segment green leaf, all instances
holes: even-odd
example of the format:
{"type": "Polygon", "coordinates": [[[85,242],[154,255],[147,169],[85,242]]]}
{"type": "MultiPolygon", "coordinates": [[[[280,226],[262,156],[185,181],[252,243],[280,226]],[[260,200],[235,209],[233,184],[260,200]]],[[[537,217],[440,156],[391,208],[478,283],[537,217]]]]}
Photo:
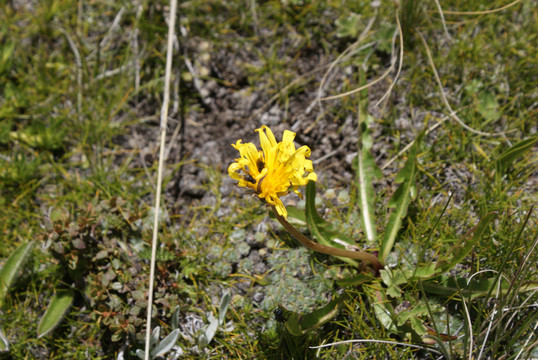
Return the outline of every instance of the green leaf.
{"type": "Polygon", "coordinates": [[[28,242],[30,243],[23,244],[19,246],[7,260],[4,265],[0,271],[0,306],[4,298],[5,297],[12,282],[15,278],[18,272],[22,267],[25,261],[33,246],[33,241],[28,242]]]}
{"type": "Polygon", "coordinates": [[[9,351],[9,342],[7,338],[4,334],[2,330],[0,328],[0,352],[5,352],[9,351]]]}
{"type": "Polygon", "coordinates": [[[180,333],[180,329],[175,329],[153,349],[150,353],[150,358],[154,359],[155,358],[161,356],[165,354],[173,348],[178,338],[180,333]]]}
{"type": "Polygon", "coordinates": [[[220,325],[224,324],[225,316],[231,301],[231,296],[229,292],[226,292],[221,299],[219,314],[219,325],[220,325]]]}
{"type": "Polygon", "coordinates": [[[75,294],[73,290],[69,289],[64,289],[62,290],[58,290],[53,298],[41,320],[38,326],[37,333],[39,339],[44,336],[54,329],[63,319],[73,302],[75,294]]]}
{"type": "Polygon", "coordinates": [[[501,113],[499,111],[499,105],[496,99],[494,94],[490,92],[480,92],[478,96],[478,101],[477,111],[483,116],[486,121],[492,121],[497,120],[501,117],[501,113]]]}
{"type": "Polygon", "coordinates": [[[363,272],[355,276],[350,277],[346,277],[340,280],[336,280],[337,285],[343,287],[355,287],[367,282],[371,282],[374,279],[372,274],[363,272]]]}
{"type": "MultiPolygon", "coordinates": [[[[310,231],[315,238],[320,244],[338,248],[347,249],[347,247],[341,243],[343,242],[348,244],[352,247],[356,246],[352,239],[334,229],[333,225],[323,219],[318,213],[315,207],[316,187],[315,182],[309,181],[306,187],[306,193],[305,198],[306,202],[305,209],[306,221],[310,231]]],[[[336,257],[341,260],[355,267],[358,266],[358,262],[355,260],[343,257],[336,257]]]]}
{"type": "Polygon", "coordinates": [[[417,170],[416,161],[417,154],[424,132],[421,132],[410,150],[407,162],[397,175],[395,181],[401,184],[395,192],[389,201],[388,207],[393,209],[386,227],[384,239],[380,249],[380,261],[384,263],[394,244],[397,234],[400,229],[403,218],[406,216],[408,207],[410,203],[416,196],[416,189],[415,178],[417,170]]]}
{"type": "MultiPolygon", "coordinates": [[[[470,299],[486,296],[491,293],[491,296],[495,297],[507,293],[510,289],[510,283],[505,280],[502,280],[499,288],[499,277],[490,278],[474,279],[469,280],[469,278],[443,276],[438,278],[423,282],[424,290],[429,293],[451,298],[460,297],[470,299]]],[[[538,281],[526,282],[516,289],[520,293],[530,291],[534,291],[538,289],[538,281]]]]}
{"type": "Polygon", "coordinates": [[[212,340],[216,333],[218,329],[219,324],[218,319],[216,319],[212,313],[209,313],[208,317],[209,325],[206,327],[204,335],[208,345],[212,340]]]}
{"type": "Polygon", "coordinates": [[[496,160],[496,176],[499,181],[503,175],[504,175],[508,167],[514,162],[516,158],[520,157],[523,153],[533,148],[534,144],[538,141],[538,137],[534,136],[527,139],[523,140],[512,146],[500,155],[496,160]]]}
{"type": "Polygon", "coordinates": [[[342,295],[335,299],[331,301],[327,304],[321,308],[315,310],[310,313],[303,316],[300,323],[301,328],[305,331],[311,331],[319,327],[331,319],[336,316],[343,301],[347,295],[344,292],[342,295]]]}
{"type": "Polygon", "coordinates": [[[341,18],[336,21],[337,33],[337,37],[350,37],[355,38],[360,30],[361,18],[361,14],[351,13],[345,18],[341,18]]]}
{"type": "Polygon", "coordinates": [[[137,349],[135,355],[136,353],[136,356],[140,359],[145,359],[145,351],[140,349],[137,349]]]}
{"type": "MultiPolygon", "coordinates": [[[[288,213],[288,217],[287,219],[292,225],[297,226],[303,226],[307,225],[305,215],[305,211],[298,208],[294,206],[287,206],[286,209],[288,213]]],[[[273,219],[275,219],[273,212],[269,212],[269,216],[273,219]]]]}
{"type": "Polygon", "coordinates": [[[274,311],[280,311],[280,314],[277,318],[277,320],[283,320],[286,328],[291,335],[300,336],[314,330],[330,320],[335,316],[336,316],[343,301],[347,295],[344,292],[342,295],[326,304],[326,305],[307,314],[302,314],[288,310],[282,304],[278,304],[277,310],[274,311]]]}
{"type": "Polygon", "coordinates": [[[171,322],[171,326],[174,330],[179,328],[179,323],[180,307],[181,306],[177,305],[174,310],[172,315],[171,322]]]}
{"type": "Polygon", "coordinates": [[[436,269],[437,264],[436,263],[432,263],[430,264],[425,266],[417,267],[413,274],[412,278],[414,279],[418,279],[418,278],[422,279],[429,278],[433,276],[438,272],[436,269]]]}
{"type": "Polygon", "coordinates": [[[481,219],[479,223],[472,229],[466,234],[463,237],[459,243],[462,244],[451,251],[453,255],[450,261],[447,263],[440,262],[436,268],[441,272],[445,272],[449,270],[455,266],[459,263],[469,254],[476,243],[482,236],[487,227],[491,221],[496,215],[495,213],[489,213],[481,219]],[[473,236],[469,238],[471,233],[473,236]]]}
{"type": "Polygon", "coordinates": [[[366,291],[370,297],[371,303],[372,303],[375,315],[378,320],[382,324],[384,328],[391,332],[396,333],[398,330],[396,326],[395,315],[394,308],[388,300],[386,296],[384,291],[376,290],[373,288],[367,288],[366,291]]]}
{"type": "Polygon", "coordinates": [[[400,298],[403,292],[399,285],[406,284],[410,279],[412,274],[411,270],[407,269],[391,269],[387,266],[384,270],[380,270],[380,275],[383,282],[387,287],[386,291],[388,295],[394,298],[400,298]]]}
{"type": "Polygon", "coordinates": [[[150,347],[151,347],[158,343],[158,342],[160,338],[160,326],[158,326],[154,328],[150,337],[150,347]]]}
{"type": "Polygon", "coordinates": [[[374,119],[367,113],[365,100],[362,100],[359,110],[359,139],[357,161],[357,173],[358,195],[358,200],[360,208],[361,222],[364,233],[369,244],[373,244],[377,238],[374,210],[375,193],[373,185],[373,178],[381,178],[381,172],[377,165],[371,152],[373,142],[370,131],[368,126],[374,119]]]}
{"type": "Polygon", "coordinates": [[[413,316],[410,318],[410,322],[411,326],[416,333],[420,336],[424,336],[427,335],[427,329],[424,325],[422,320],[419,318],[415,316],[413,316]]]}
{"type": "Polygon", "coordinates": [[[400,286],[417,280],[430,278],[441,271],[435,269],[436,265],[437,264],[433,263],[429,265],[420,267],[413,270],[408,268],[403,267],[394,269],[387,267],[383,270],[380,270],[380,275],[383,282],[387,287],[386,291],[388,295],[394,298],[400,298],[403,292],[400,286]]]}

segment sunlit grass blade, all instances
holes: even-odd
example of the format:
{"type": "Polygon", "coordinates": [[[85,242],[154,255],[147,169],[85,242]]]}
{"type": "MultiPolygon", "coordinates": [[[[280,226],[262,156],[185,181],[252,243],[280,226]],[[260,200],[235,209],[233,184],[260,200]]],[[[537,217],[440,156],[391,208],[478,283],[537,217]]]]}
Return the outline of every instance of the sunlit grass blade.
{"type": "Polygon", "coordinates": [[[415,178],[417,170],[416,159],[419,147],[424,133],[422,132],[417,138],[410,150],[406,164],[397,175],[395,181],[401,184],[395,192],[389,202],[388,207],[393,209],[385,229],[385,235],[380,249],[379,260],[384,263],[394,244],[397,234],[400,229],[403,218],[406,216],[408,207],[410,203],[416,196],[417,191],[416,189],[415,178]]]}
{"type": "Polygon", "coordinates": [[[522,155],[525,152],[531,149],[538,140],[538,137],[535,136],[530,138],[523,140],[512,146],[501,154],[496,160],[495,164],[496,166],[496,178],[499,183],[502,177],[505,173],[509,165],[513,163],[515,159],[522,155]]]}
{"type": "MultiPolygon", "coordinates": [[[[521,347],[520,353],[530,351],[536,344],[527,344],[531,339],[528,334],[532,337],[532,333],[536,330],[536,324],[537,312],[533,310],[534,306],[522,306],[535,296],[537,286],[535,278],[529,272],[535,271],[536,257],[535,250],[538,244],[538,234],[535,233],[533,239],[525,245],[526,253],[524,258],[520,261],[519,267],[510,280],[510,287],[498,297],[491,289],[486,301],[482,302],[478,308],[478,320],[473,328],[477,333],[482,335],[481,342],[485,345],[481,352],[489,352],[497,355],[504,347],[514,348],[518,347],[517,342],[521,347]],[[491,305],[490,296],[495,298],[495,307],[503,311],[483,311],[491,305]],[[532,290],[527,299],[521,302],[521,292],[532,290]],[[521,341],[523,336],[527,339],[525,345],[521,341]]],[[[520,230],[512,237],[508,237],[511,241],[511,246],[504,256],[497,275],[498,280],[502,273],[510,272],[510,261],[518,248],[525,244],[524,235],[525,230],[529,224],[533,211],[532,205],[521,223],[520,230]]]]}
{"type": "Polygon", "coordinates": [[[445,272],[449,270],[461,262],[471,251],[478,240],[480,240],[484,232],[491,221],[496,215],[495,213],[489,213],[480,220],[480,222],[463,237],[460,242],[461,246],[458,247],[452,251],[453,255],[449,262],[444,264],[440,263],[438,267],[441,272],[445,272]],[[472,234],[472,237],[469,236],[472,234]]]}
{"type": "Polygon", "coordinates": [[[67,289],[62,290],[58,290],[53,298],[50,303],[38,326],[37,332],[38,338],[45,336],[47,334],[60,324],[68,310],[69,310],[73,302],[75,294],[73,290],[67,289]]]}
{"type": "Polygon", "coordinates": [[[371,151],[373,142],[369,126],[373,119],[371,115],[367,113],[365,104],[361,103],[359,107],[359,138],[357,160],[357,174],[358,198],[360,209],[361,223],[364,233],[369,244],[373,244],[377,236],[374,209],[375,193],[373,185],[373,179],[381,177],[381,172],[376,163],[371,151]]]}
{"type": "Polygon", "coordinates": [[[33,246],[33,241],[25,244],[20,245],[7,260],[4,265],[0,271],[0,306],[3,300],[7,293],[10,286],[19,270],[21,269],[25,261],[33,246]]]}
{"type": "Polygon", "coordinates": [[[5,352],[9,350],[9,342],[7,338],[4,334],[2,330],[0,328],[0,352],[5,352]]]}
{"type": "MultiPolygon", "coordinates": [[[[510,284],[506,281],[502,281],[500,285],[498,284],[499,278],[482,278],[478,280],[461,277],[456,278],[444,276],[431,281],[422,282],[425,292],[451,298],[458,296],[473,299],[479,297],[506,295],[510,290],[510,284]]],[[[520,293],[529,291],[538,290],[538,281],[534,282],[527,282],[521,285],[517,290],[520,293]]]]}

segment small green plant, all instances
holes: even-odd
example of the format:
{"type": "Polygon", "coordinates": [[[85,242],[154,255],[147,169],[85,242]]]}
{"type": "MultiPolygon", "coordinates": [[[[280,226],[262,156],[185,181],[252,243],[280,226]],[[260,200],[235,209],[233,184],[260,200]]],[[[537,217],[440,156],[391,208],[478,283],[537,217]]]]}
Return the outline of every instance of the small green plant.
{"type": "Polygon", "coordinates": [[[30,254],[34,244],[33,241],[25,244],[20,245],[11,255],[6,261],[4,265],[0,271],[0,308],[4,299],[8,292],[9,288],[14,281],[17,275],[22,269],[27,259],[30,254]]]}
{"type": "MultiPolygon", "coordinates": [[[[450,298],[462,297],[465,301],[484,296],[488,298],[495,291],[498,296],[511,290],[510,284],[497,277],[471,281],[446,274],[465,259],[484,236],[496,214],[490,213],[484,215],[477,225],[461,237],[449,256],[431,260],[425,264],[415,263],[397,264],[390,258],[410,205],[417,196],[416,176],[418,172],[418,157],[424,133],[420,133],[409,151],[406,163],[396,176],[395,181],[399,185],[386,205],[386,210],[390,213],[382,234],[378,236],[374,203],[375,195],[372,181],[380,175],[370,150],[373,141],[369,129],[369,116],[362,105],[359,111],[360,124],[359,150],[356,162],[357,176],[358,202],[361,206],[361,225],[366,238],[362,246],[380,244],[376,255],[359,248],[360,244],[339,231],[337,227],[322,218],[315,208],[315,181],[317,177],[313,170],[311,161],[306,159],[311,153],[306,145],[296,150],[293,141],[295,134],[285,131],[281,142],[277,142],[272,132],[265,126],[257,130],[260,134],[261,151],[253,143],[243,144],[240,139],[234,146],[242,155],[228,169],[230,176],[238,181],[238,185],[250,189],[270,207],[275,217],[285,229],[303,245],[312,250],[335,257],[358,271],[337,279],[337,283],[344,288],[360,288],[373,306],[376,318],[387,331],[409,341],[420,342],[426,347],[431,347],[436,341],[441,352],[448,356],[449,351],[444,343],[455,341],[457,337],[439,327],[437,322],[445,313],[445,307],[425,293],[429,293],[450,298]],[[299,223],[306,222],[311,233],[317,241],[312,241],[287,220],[289,213],[280,198],[292,189],[297,193],[299,187],[306,185],[304,216],[294,208],[290,216],[296,216],[299,223]]],[[[339,307],[345,297],[345,293],[323,307],[306,314],[289,311],[280,303],[274,313],[277,322],[282,323],[290,335],[303,336],[316,329],[337,315],[339,307]]],[[[500,171],[505,168],[507,162],[531,147],[535,139],[515,145],[498,159],[500,171]]],[[[519,293],[538,289],[538,283],[526,283],[514,290],[519,293]]],[[[460,354],[473,349],[458,349],[453,350],[460,354]]],[[[454,326],[456,319],[452,317],[446,321],[454,326]]]]}
{"type": "MultiPolygon", "coordinates": [[[[145,212],[129,206],[121,199],[113,198],[89,206],[84,210],[77,210],[72,214],[60,209],[50,211],[47,227],[40,240],[43,249],[51,254],[58,263],[56,283],[54,292],[37,327],[37,338],[49,336],[70,315],[70,310],[84,302],[90,310],[89,318],[110,332],[111,349],[118,347],[128,339],[132,341],[141,340],[144,323],[143,315],[147,306],[144,277],[142,260],[135,254],[136,249],[143,249],[143,238],[142,219],[145,212]]],[[[0,301],[5,298],[11,285],[16,282],[16,275],[24,269],[25,261],[29,256],[33,247],[33,241],[19,247],[6,262],[0,271],[0,301]]],[[[164,283],[171,284],[174,280],[170,278],[160,278],[155,297],[155,307],[169,313],[168,309],[176,306],[179,302],[177,294],[170,293],[164,283]]],[[[165,348],[163,344],[156,353],[161,353],[165,348]]]]}
{"type": "Polygon", "coordinates": [[[229,293],[225,293],[221,299],[219,310],[218,319],[214,317],[213,313],[208,313],[207,317],[209,322],[207,326],[203,328],[202,333],[198,337],[198,345],[199,349],[205,352],[207,347],[213,339],[217,331],[219,326],[223,326],[225,322],[225,316],[231,301],[231,296],[229,293]]]}
{"type": "MultiPolygon", "coordinates": [[[[174,349],[176,357],[184,353],[180,347],[175,346],[180,334],[179,325],[179,319],[180,307],[176,306],[171,319],[171,326],[172,330],[168,336],[161,341],[159,341],[160,337],[160,327],[158,326],[153,329],[150,340],[151,349],[149,357],[151,359],[155,359],[161,357],[165,354],[174,349]]],[[[141,359],[145,359],[145,351],[138,349],[135,355],[141,359]]],[[[117,360],[124,360],[124,355],[123,351],[118,354],[117,360]]]]}

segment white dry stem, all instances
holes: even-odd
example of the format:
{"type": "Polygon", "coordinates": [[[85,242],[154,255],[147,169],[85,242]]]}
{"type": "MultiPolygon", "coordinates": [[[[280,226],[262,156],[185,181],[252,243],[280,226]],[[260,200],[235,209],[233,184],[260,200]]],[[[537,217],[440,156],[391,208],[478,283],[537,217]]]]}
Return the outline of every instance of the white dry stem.
{"type": "Polygon", "coordinates": [[[426,346],[421,346],[413,344],[406,343],[393,341],[382,340],[370,339],[356,339],[352,340],[349,340],[336,342],[325,344],[319,346],[309,347],[312,349],[319,349],[321,348],[350,343],[378,343],[405,346],[429,351],[437,354],[442,355],[442,353],[436,350],[426,346]]]}
{"type": "Polygon", "coordinates": [[[483,132],[472,128],[463,122],[452,109],[448,101],[444,91],[443,86],[434,63],[429,47],[425,39],[421,33],[417,29],[417,32],[425,48],[429,62],[432,69],[438,86],[441,94],[441,97],[446,107],[449,112],[449,116],[464,128],[469,131],[476,134],[483,136],[503,136],[506,132],[493,133],[483,132]]]}
{"type": "MultiPolygon", "coordinates": [[[[133,49],[135,60],[134,58],[135,76],[135,92],[137,95],[140,87],[140,69],[141,65],[140,60],[140,53],[138,41],[139,34],[139,30],[138,26],[135,29],[133,36],[133,49]]],[[[138,24],[138,21],[142,14],[143,7],[140,3],[137,8],[136,17],[136,23],[138,24]]]]}
{"type": "Polygon", "coordinates": [[[521,1],[522,0],[515,0],[515,1],[499,8],[490,10],[478,11],[446,11],[442,12],[445,14],[454,15],[485,15],[502,11],[510,7],[515,5],[521,1]]]}
{"type": "Polygon", "coordinates": [[[466,303],[463,297],[462,298],[462,302],[464,310],[465,316],[465,320],[467,321],[469,334],[468,333],[469,341],[469,360],[473,359],[472,353],[473,355],[473,340],[472,323],[469,311],[466,303]]]}
{"type": "Polygon", "coordinates": [[[528,348],[527,347],[532,337],[536,335],[533,334],[535,334],[538,327],[538,323],[536,323],[533,329],[529,333],[529,335],[525,342],[518,353],[515,359],[516,360],[518,360],[524,350],[528,348]]]}
{"type": "MultiPolygon", "coordinates": [[[[381,170],[383,170],[387,167],[404,153],[414,144],[415,140],[413,140],[400,151],[399,150],[398,154],[386,162],[381,168],[381,170]]],[[[427,135],[438,127],[443,123],[449,119],[449,116],[445,116],[439,120],[439,122],[433,125],[429,128],[426,130],[425,135],[427,135]]]]}
{"type": "Polygon", "coordinates": [[[96,81],[100,80],[120,74],[120,73],[131,69],[133,65],[137,66],[136,64],[136,59],[135,62],[131,61],[130,61],[126,64],[114,69],[105,71],[106,72],[101,73],[95,77],[96,81]]]}
{"type": "MultiPolygon", "coordinates": [[[[523,270],[527,265],[529,262],[530,256],[532,255],[538,244],[538,236],[534,241],[530,249],[529,249],[514,278],[518,278],[521,274],[523,270]]],[[[506,324],[504,330],[505,331],[507,331],[509,325],[517,313],[515,312],[510,318],[506,324]]],[[[519,306],[523,306],[530,299],[532,295],[536,290],[531,293],[531,295],[519,306]]]]}
{"type": "Polygon", "coordinates": [[[168,116],[169,91],[171,75],[173,44],[177,5],[177,0],[171,0],[168,28],[168,34],[167,51],[165,75],[164,92],[164,97],[161,111],[160,128],[160,149],[158,169],[157,187],[155,199],[155,211],[152,241],[152,247],[150,269],[150,275],[148,295],[145,350],[145,360],[149,360],[150,352],[151,322],[152,314],[153,292],[155,272],[155,262],[157,245],[158,225],[163,172],[167,122],[168,116]]]}
{"type": "MultiPolygon", "coordinates": [[[[392,59],[390,67],[378,78],[369,83],[352,90],[344,93],[332,96],[325,97],[318,100],[323,101],[332,100],[351,95],[361,91],[370,87],[376,84],[381,81],[390,74],[394,68],[396,61],[392,59]]],[[[391,58],[394,59],[393,55],[391,58]]],[[[391,47],[394,49],[394,46],[391,47]]]]}
{"type": "Polygon", "coordinates": [[[323,113],[323,108],[320,100],[325,100],[321,96],[325,88],[325,84],[331,82],[326,80],[336,65],[344,60],[357,49],[358,45],[362,42],[367,35],[371,28],[376,18],[377,10],[375,14],[370,20],[356,41],[340,54],[330,65],[328,69],[325,73],[320,83],[315,101],[317,102],[320,109],[320,113],[323,113]]]}
{"type": "Polygon", "coordinates": [[[393,69],[394,67],[394,62],[380,77],[373,81],[365,85],[359,87],[350,91],[340,94],[332,96],[321,98],[320,101],[324,101],[337,99],[340,98],[354,94],[370,87],[376,84],[381,81],[388,76],[393,69]]]}
{"type": "Polygon", "coordinates": [[[325,64],[318,67],[306,73],[299,76],[292,81],[287,85],[280,90],[272,97],[252,114],[245,122],[246,123],[250,122],[254,118],[264,111],[274,102],[291,88],[297,84],[301,84],[301,81],[308,82],[307,78],[320,71],[329,65],[325,64]]]}
{"type": "Polygon", "coordinates": [[[435,3],[438,9],[441,20],[445,34],[448,39],[450,39],[450,35],[448,32],[446,25],[446,23],[441,5],[439,1],[438,0],[434,0],[435,3]]]}
{"type": "Polygon", "coordinates": [[[98,48],[94,49],[87,57],[87,59],[93,57],[97,55],[99,50],[101,50],[107,46],[107,45],[110,41],[115,31],[119,28],[121,20],[125,11],[125,7],[122,7],[118,12],[115,17],[112,23],[112,24],[103,38],[99,44],[98,48]]]}
{"type": "Polygon", "coordinates": [[[396,14],[396,20],[398,27],[399,38],[400,42],[399,61],[398,69],[394,79],[386,92],[381,98],[375,105],[377,107],[383,100],[389,96],[399,77],[402,68],[403,62],[404,45],[403,38],[402,30],[398,12],[396,14]]]}
{"type": "MultiPolygon", "coordinates": [[[[492,313],[490,321],[484,339],[483,345],[481,348],[480,352],[477,357],[477,360],[481,358],[483,351],[486,346],[486,343],[493,324],[495,314],[498,312],[494,309],[492,313]]],[[[501,291],[501,282],[503,277],[506,281],[510,281],[501,272],[497,286],[496,299],[497,301],[501,291]]],[[[482,273],[489,272],[498,273],[496,270],[487,269],[474,273],[467,281],[468,287],[473,277],[482,273]]],[[[470,331],[470,346],[469,357],[471,360],[472,350],[472,329],[470,331]]],[[[465,301],[463,300],[464,305],[466,312],[466,316],[468,313],[465,301]]],[[[468,318],[470,329],[471,329],[471,322],[470,317],[468,318]]],[[[495,304],[495,308],[498,306],[495,304]]]]}

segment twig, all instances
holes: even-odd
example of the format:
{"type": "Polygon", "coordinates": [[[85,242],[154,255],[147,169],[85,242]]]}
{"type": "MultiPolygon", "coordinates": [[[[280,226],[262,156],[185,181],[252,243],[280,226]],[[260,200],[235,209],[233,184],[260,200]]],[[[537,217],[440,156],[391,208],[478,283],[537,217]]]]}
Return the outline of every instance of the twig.
{"type": "Polygon", "coordinates": [[[171,0],[170,17],[168,29],[167,55],[166,62],[164,93],[163,105],[161,110],[160,137],[160,148],[156,196],[155,203],[155,211],[152,241],[152,248],[150,270],[150,279],[148,295],[145,352],[145,359],[149,360],[150,350],[151,325],[152,311],[153,294],[155,271],[155,262],[157,245],[158,225],[163,172],[166,134],[168,114],[169,92],[171,74],[173,43],[177,4],[177,0],[171,0]]]}

